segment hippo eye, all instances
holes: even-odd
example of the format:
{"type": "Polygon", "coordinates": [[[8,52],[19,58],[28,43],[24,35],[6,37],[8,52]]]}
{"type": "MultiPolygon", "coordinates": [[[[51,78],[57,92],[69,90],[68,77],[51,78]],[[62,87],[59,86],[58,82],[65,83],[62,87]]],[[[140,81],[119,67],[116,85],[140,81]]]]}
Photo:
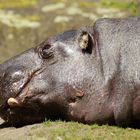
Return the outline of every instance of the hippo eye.
{"type": "Polygon", "coordinates": [[[41,49],[40,53],[42,58],[45,59],[47,59],[53,57],[53,51],[51,49],[50,51],[51,45],[47,44],[45,45],[44,45],[41,49]]]}

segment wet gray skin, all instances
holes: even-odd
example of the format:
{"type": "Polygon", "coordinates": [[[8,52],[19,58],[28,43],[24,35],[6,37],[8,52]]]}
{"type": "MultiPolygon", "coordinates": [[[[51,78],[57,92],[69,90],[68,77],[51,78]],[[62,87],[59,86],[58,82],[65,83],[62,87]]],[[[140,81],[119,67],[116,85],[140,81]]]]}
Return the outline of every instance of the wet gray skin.
{"type": "Polygon", "coordinates": [[[4,63],[0,65],[0,116],[8,123],[12,125],[22,125],[44,121],[45,118],[54,120],[57,119],[71,120],[89,124],[97,123],[100,124],[110,124],[122,126],[133,126],[131,127],[139,126],[140,122],[140,20],[139,16],[134,18],[120,19],[101,19],[95,22],[94,27],[87,27],[76,30],[70,30],[49,38],[38,46],[10,59],[4,63]]]}

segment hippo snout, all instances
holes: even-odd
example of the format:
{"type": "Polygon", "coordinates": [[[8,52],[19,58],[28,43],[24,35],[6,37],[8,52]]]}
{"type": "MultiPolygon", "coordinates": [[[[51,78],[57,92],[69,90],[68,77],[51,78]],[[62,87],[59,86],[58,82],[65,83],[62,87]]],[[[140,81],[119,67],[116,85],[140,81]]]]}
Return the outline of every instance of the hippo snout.
{"type": "Polygon", "coordinates": [[[25,84],[28,82],[29,76],[27,75],[30,75],[26,72],[24,67],[10,66],[5,69],[1,69],[0,72],[0,93],[1,91],[0,96],[1,102],[4,102],[9,99],[8,98],[12,97],[16,97],[22,90],[25,84]]]}

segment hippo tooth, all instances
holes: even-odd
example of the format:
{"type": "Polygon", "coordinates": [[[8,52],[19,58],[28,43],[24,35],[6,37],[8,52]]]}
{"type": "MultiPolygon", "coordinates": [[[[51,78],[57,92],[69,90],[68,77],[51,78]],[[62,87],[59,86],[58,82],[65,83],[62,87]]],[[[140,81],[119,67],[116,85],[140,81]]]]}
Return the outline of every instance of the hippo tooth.
{"type": "Polygon", "coordinates": [[[75,107],[76,105],[76,103],[70,103],[68,104],[72,107],[75,107]]]}
{"type": "Polygon", "coordinates": [[[17,100],[13,98],[9,98],[7,102],[9,106],[14,107],[19,105],[18,101],[17,100]]]}

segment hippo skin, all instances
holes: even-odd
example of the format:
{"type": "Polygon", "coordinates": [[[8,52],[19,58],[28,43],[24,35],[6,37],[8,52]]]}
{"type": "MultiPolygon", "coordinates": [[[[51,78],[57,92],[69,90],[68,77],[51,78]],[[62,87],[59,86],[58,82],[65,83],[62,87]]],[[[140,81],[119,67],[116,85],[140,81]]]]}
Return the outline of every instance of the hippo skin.
{"type": "Polygon", "coordinates": [[[123,127],[136,127],[140,126],[140,17],[130,17],[132,18],[118,19],[111,19],[105,18],[97,20],[94,24],[94,26],[88,27],[83,27],[77,30],[70,30],[49,38],[37,46],[26,51],[21,54],[14,57],[0,65],[0,116],[7,123],[14,126],[30,124],[40,122],[49,119],[53,120],[60,119],[68,121],[75,121],[87,124],[92,124],[96,123],[100,125],[104,124],[117,125],[123,127]]]}

